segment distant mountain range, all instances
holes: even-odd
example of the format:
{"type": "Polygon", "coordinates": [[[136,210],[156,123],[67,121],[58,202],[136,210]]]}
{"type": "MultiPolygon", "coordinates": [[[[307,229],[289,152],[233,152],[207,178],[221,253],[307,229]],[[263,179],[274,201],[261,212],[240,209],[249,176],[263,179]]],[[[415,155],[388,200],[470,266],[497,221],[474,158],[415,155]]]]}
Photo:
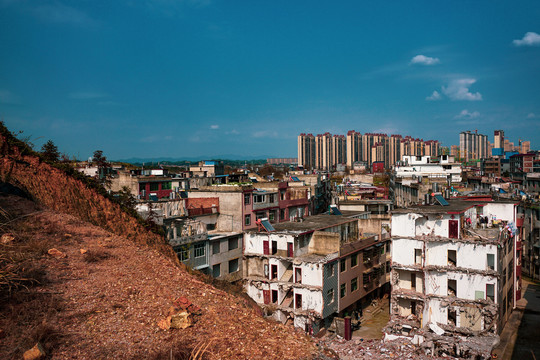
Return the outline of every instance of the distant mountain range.
{"type": "Polygon", "coordinates": [[[197,162],[203,160],[228,160],[241,161],[266,160],[267,158],[276,157],[274,156],[263,155],[255,156],[240,155],[230,154],[223,154],[221,155],[208,156],[188,157],[180,157],[176,158],[168,157],[146,158],[137,158],[119,159],[111,160],[117,162],[122,162],[136,164],[149,163],[161,163],[165,162],[169,163],[190,161],[188,162],[197,162]]]}

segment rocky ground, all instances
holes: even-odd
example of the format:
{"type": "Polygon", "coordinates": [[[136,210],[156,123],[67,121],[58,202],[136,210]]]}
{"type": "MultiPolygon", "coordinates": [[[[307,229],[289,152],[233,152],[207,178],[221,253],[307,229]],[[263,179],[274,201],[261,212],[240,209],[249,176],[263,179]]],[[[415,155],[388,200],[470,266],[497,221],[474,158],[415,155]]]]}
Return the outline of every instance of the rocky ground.
{"type": "Polygon", "coordinates": [[[32,202],[12,195],[0,194],[0,271],[2,276],[0,306],[0,359],[21,359],[24,352],[39,342],[47,357],[53,359],[263,359],[306,359],[323,356],[308,336],[289,327],[266,320],[244,299],[215,288],[174,265],[171,261],[158,252],[84,222],[72,216],[41,208],[32,202]],[[178,297],[193,304],[188,310],[189,323],[185,329],[171,328],[171,319],[167,316],[179,313],[178,297]]]}

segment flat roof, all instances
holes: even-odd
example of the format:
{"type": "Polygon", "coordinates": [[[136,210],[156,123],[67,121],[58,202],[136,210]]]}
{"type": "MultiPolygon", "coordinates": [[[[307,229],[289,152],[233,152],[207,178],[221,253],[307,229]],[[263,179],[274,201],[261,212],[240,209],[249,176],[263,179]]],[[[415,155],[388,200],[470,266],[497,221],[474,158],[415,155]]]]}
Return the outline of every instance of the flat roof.
{"type": "MultiPolygon", "coordinates": [[[[286,232],[303,233],[310,232],[324,229],[343,224],[357,221],[357,219],[350,218],[345,216],[321,214],[319,215],[309,216],[304,218],[301,222],[286,222],[273,224],[276,233],[288,233],[286,232]]],[[[247,232],[259,232],[255,229],[251,230],[247,232]]]]}
{"type": "Polygon", "coordinates": [[[466,210],[475,206],[489,204],[487,203],[508,204],[514,204],[518,203],[515,201],[503,199],[487,201],[477,200],[455,199],[448,199],[449,206],[443,206],[439,204],[410,206],[406,208],[397,208],[391,211],[392,214],[425,213],[431,213],[435,214],[442,213],[462,213],[466,211],[466,210]]]}

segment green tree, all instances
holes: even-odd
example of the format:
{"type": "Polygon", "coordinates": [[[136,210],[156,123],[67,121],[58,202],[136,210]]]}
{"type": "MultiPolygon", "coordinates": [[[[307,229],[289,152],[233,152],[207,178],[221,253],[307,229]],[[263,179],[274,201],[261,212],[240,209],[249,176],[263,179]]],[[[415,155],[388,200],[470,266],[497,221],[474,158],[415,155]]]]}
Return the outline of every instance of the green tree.
{"type": "Polygon", "coordinates": [[[110,184],[110,180],[108,177],[110,174],[112,168],[107,160],[106,156],[103,155],[103,151],[101,150],[96,150],[94,152],[92,161],[97,165],[98,169],[98,176],[103,185],[108,185],[110,184]]]}
{"type": "Polygon", "coordinates": [[[54,163],[58,161],[60,154],[57,147],[52,140],[48,140],[42,147],[41,149],[41,153],[44,159],[48,162],[54,163]]]}

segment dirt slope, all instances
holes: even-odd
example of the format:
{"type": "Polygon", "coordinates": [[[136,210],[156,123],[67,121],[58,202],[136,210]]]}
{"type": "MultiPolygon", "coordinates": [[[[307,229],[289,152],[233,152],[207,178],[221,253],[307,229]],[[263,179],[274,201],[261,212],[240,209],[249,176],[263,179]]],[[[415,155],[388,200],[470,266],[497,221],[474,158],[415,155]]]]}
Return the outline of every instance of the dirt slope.
{"type": "Polygon", "coordinates": [[[226,293],[196,279],[158,251],[109,232],[72,216],[43,208],[28,200],[0,193],[0,209],[5,211],[0,217],[0,234],[9,233],[14,234],[14,240],[0,245],[0,254],[4,260],[8,259],[27,280],[25,286],[14,289],[8,298],[4,286],[0,303],[0,349],[0,358],[19,358],[40,339],[50,359],[186,359],[201,349],[197,358],[212,359],[294,359],[313,358],[318,350],[307,336],[288,327],[265,320],[242,299],[226,293]],[[195,317],[197,323],[185,329],[161,330],[156,323],[165,318],[173,300],[183,295],[201,309],[201,315],[195,317]],[[58,249],[66,257],[53,257],[46,252],[52,248],[58,249]],[[81,249],[88,251],[82,255],[81,249]]]}

